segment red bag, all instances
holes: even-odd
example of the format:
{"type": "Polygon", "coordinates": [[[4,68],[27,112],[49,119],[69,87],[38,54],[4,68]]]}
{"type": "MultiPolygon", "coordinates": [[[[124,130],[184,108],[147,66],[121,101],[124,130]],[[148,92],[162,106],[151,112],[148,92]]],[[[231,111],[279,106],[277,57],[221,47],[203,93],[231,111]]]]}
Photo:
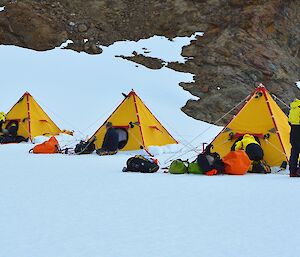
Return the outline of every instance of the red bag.
{"type": "Polygon", "coordinates": [[[251,161],[245,151],[241,150],[237,150],[239,151],[232,151],[222,158],[222,160],[225,165],[225,174],[236,175],[242,175],[246,174],[250,167],[251,163],[251,161]]]}
{"type": "Polygon", "coordinates": [[[59,144],[57,140],[53,135],[49,140],[41,144],[37,145],[32,149],[31,148],[30,153],[31,151],[36,154],[50,154],[59,153],[60,151],[60,149],[59,144]]]}

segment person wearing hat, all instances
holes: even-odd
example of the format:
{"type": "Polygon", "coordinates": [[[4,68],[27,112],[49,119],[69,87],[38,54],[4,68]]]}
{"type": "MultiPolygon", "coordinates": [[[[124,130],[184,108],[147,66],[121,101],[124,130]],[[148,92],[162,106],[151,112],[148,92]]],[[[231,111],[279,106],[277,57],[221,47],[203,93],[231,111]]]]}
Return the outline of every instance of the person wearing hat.
{"type": "Polygon", "coordinates": [[[299,99],[295,99],[294,101],[290,103],[290,109],[288,119],[291,128],[290,135],[290,142],[292,147],[289,162],[290,177],[300,177],[300,172],[298,160],[300,151],[300,101],[299,99]]]}
{"type": "Polygon", "coordinates": [[[100,149],[96,150],[96,153],[99,155],[111,155],[116,154],[118,150],[119,140],[119,136],[115,129],[114,130],[113,125],[111,122],[107,122],[106,125],[106,133],[103,141],[102,146],[100,149]]]}

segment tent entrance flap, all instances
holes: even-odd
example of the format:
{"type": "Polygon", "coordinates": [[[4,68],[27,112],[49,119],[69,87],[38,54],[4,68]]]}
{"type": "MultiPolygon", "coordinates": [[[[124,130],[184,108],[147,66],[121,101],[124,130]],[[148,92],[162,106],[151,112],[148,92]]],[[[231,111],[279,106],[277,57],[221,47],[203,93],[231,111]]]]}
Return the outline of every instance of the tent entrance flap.
{"type": "Polygon", "coordinates": [[[128,132],[126,128],[122,128],[118,127],[120,128],[116,128],[116,131],[118,135],[119,139],[119,143],[118,148],[121,149],[122,149],[127,145],[129,137],[128,136],[128,132]]]}

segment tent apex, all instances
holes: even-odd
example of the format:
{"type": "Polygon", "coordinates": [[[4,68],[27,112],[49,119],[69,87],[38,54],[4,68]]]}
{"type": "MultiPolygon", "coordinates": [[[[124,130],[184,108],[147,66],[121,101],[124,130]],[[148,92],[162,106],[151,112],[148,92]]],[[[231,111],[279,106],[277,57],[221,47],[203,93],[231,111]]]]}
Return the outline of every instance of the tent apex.
{"type": "Polygon", "coordinates": [[[259,83],[258,87],[256,88],[265,88],[264,84],[263,83],[259,83]]]}
{"type": "Polygon", "coordinates": [[[128,95],[136,95],[136,93],[133,88],[128,95]]]}

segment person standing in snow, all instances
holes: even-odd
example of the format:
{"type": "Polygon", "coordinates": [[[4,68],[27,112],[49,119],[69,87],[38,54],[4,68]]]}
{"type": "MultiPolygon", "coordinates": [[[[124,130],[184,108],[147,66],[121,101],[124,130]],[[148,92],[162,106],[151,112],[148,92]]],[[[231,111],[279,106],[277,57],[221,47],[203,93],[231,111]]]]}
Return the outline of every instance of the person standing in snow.
{"type": "Polygon", "coordinates": [[[114,129],[112,124],[111,122],[107,122],[106,125],[106,130],[107,130],[103,141],[102,146],[100,149],[96,150],[96,153],[99,155],[112,155],[117,153],[118,149],[119,140],[119,136],[115,129],[114,129]]]}
{"type": "Polygon", "coordinates": [[[290,139],[291,147],[292,145],[291,152],[289,162],[290,177],[300,177],[300,173],[298,160],[300,151],[300,101],[299,99],[295,99],[294,101],[290,103],[290,108],[288,119],[290,126],[291,126],[290,139]]]}

